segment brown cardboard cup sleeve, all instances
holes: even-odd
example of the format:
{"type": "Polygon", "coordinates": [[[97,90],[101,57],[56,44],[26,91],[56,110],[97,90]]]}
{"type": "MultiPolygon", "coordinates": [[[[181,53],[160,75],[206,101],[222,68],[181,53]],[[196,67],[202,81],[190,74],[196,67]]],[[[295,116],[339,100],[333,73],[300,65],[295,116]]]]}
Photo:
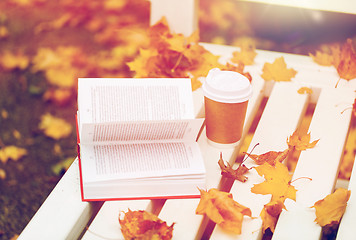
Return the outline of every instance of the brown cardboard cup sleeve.
{"type": "Polygon", "coordinates": [[[231,71],[222,71],[219,69],[215,68],[210,70],[203,85],[205,113],[206,133],[207,137],[210,143],[219,147],[227,147],[236,145],[241,138],[245,119],[248,102],[252,94],[252,87],[249,81],[246,77],[239,73],[231,71]]]}

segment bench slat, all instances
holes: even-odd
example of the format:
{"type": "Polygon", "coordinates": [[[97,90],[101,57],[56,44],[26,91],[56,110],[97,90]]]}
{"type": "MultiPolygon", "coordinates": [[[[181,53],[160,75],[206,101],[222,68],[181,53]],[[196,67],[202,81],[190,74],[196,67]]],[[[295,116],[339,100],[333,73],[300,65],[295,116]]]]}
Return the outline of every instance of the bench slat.
{"type": "MultiPolygon", "coordinates": [[[[251,151],[255,144],[260,143],[253,151],[254,154],[261,154],[270,151],[282,151],[287,149],[286,138],[292,134],[299,124],[300,119],[303,115],[306,109],[308,101],[308,95],[298,94],[297,90],[301,87],[297,84],[285,83],[280,82],[275,84],[262,115],[251,142],[248,152],[251,151]]],[[[235,181],[230,192],[233,194],[233,198],[239,203],[250,208],[252,212],[252,216],[257,218],[253,219],[245,217],[243,222],[241,235],[229,235],[218,227],[214,229],[211,239],[260,239],[262,222],[259,215],[264,205],[270,201],[270,195],[263,195],[251,193],[250,189],[255,184],[262,182],[263,178],[258,175],[256,171],[252,169],[248,175],[248,180],[244,183],[235,181]]],[[[244,162],[248,168],[257,165],[249,158],[244,162]]]]}
{"type": "MultiPolygon", "coordinates": [[[[181,199],[179,200],[167,200],[159,216],[164,219],[170,222],[176,222],[173,239],[200,239],[209,220],[200,215],[195,215],[195,210],[199,202],[199,199],[189,200],[181,199]]],[[[205,130],[205,128],[198,141],[203,157],[207,171],[207,189],[214,188],[220,188],[219,184],[221,180],[221,171],[217,163],[219,159],[220,152],[222,153],[224,161],[226,161],[233,164],[236,158],[242,142],[237,146],[233,148],[218,148],[210,146],[207,140],[205,130]]],[[[242,139],[244,138],[251,124],[263,97],[264,89],[264,82],[261,78],[257,78],[252,81],[253,91],[253,95],[249,102],[245,119],[244,129],[242,139]]]]}
{"type": "Polygon", "coordinates": [[[146,210],[149,206],[151,200],[136,200],[134,201],[109,201],[105,202],[99,212],[96,216],[94,220],[95,220],[95,224],[91,224],[86,232],[82,238],[82,240],[91,240],[114,239],[124,239],[120,229],[120,225],[118,220],[120,212],[127,212],[129,208],[131,211],[140,210],[146,210]]]}
{"type": "Polygon", "coordinates": [[[338,231],[337,238],[335,239],[339,240],[348,239],[353,239],[356,235],[355,221],[356,211],[356,157],[355,159],[352,172],[352,174],[350,180],[348,189],[351,190],[351,195],[346,208],[345,213],[342,218],[340,224],[338,231]]]}
{"type": "Polygon", "coordinates": [[[316,202],[332,192],[337,178],[339,162],[342,155],[344,146],[348,132],[351,115],[350,111],[342,113],[345,104],[352,104],[355,97],[353,90],[347,89],[322,88],[312,119],[309,129],[311,136],[311,140],[316,139],[321,139],[314,148],[303,151],[300,155],[293,177],[295,179],[302,177],[309,177],[313,180],[301,179],[293,183],[297,190],[296,202],[288,199],[284,202],[288,211],[283,211],[280,216],[273,239],[320,239],[321,229],[314,221],[315,217],[314,208],[310,208],[316,202]]]}
{"type": "Polygon", "coordinates": [[[18,239],[56,239],[60,240],[65,239],[74,239],[78,238],[92,216],[95,209],[102,203],[90,204],[87,202],[82,202],[80,192],[78,159],[76,159],[56,186],[39,209],[21,234],[18,239]]]}

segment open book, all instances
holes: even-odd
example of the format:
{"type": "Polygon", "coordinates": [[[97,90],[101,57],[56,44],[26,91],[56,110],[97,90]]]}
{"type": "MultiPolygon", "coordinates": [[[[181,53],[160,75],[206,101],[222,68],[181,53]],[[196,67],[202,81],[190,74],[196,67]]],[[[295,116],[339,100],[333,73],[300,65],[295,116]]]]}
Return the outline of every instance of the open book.
{"type": "Polygon", "coordinates": [[[203,119],[194,119],[191,84],[189,79],[171,79],[155,78],[149,79],[79,78],[78,83],[78,135],[80,178],[82,197],[83,201],[125,199],[182,198],[200,196],[198,188],[205,188],[205,168],[198,144],[196,140],[203,123],[203,119]]]}

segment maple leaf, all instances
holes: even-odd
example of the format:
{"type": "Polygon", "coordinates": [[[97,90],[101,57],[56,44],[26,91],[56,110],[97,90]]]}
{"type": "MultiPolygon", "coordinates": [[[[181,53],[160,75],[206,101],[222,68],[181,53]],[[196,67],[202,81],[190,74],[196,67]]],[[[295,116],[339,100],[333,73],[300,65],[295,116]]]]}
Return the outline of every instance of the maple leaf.
{"type": "Polygon", "coordinates": [[[26,155],[27,155],[27,150],[23,148],[15,147],[17,146],[9,145],[11,146],[6,146],[0,149],[0,161],[4,163],[11,159],[15,161],[19,160],[22,157],[26,155]]]}
{"type": "Polygon", "coordinates": [[[243,44],[239,46],[241,47],[240,51],[235,51],[231,54],[234,56],[230,60],[234,63],[241,63],[245,65],[252,65],[257,54],[256,50],[255,52],[255,47],[250,44],[243,44]]]}
{"type": "Polygon", "coordinates": [[[307,87],[303,87],[299,88],[297,92],[300,94],[312,94],[313,92],[311,88],[307,87]]]}
{"type": "Polygon", "coordinates": [[[292,68],[288,69],[283,56],[279,58],[278,58],[272,63],[270,63],[266,62],[263,67],[263,69],[262,78],[267,81],[271,80],[278,81],[291,81],[291,77],[292,78],[296,75],[297,71],[296,71],[292,68]]]}
{"type": "Polygon", "coordinates": [[[275,166],[270,165],[269,163],[265,163],[255,168],[257,172],[260,176],[264,176],[265,180],[264,182],[255,185],[251,188],[251,192],[258,194],[264,194],[262,195],[271,194],[272,196],[272,201],[283,201],[287,198],[291,198],[289,199],[295,200],[296,196],[296,190],[294,186],[290,185],[290,181],[292,176],[290,175],[287,167],[283,164],[276,160],[275,166]]]}
{"type": "Polygon", "coordinates": [[[332,44],[330,45],[325,44],[321,45],[321,50],[317,50],[315,55],[309,53],[309,55],[313,60],[315,62],[320,65],[325,66],[336,66],[339,64],[340,58],[340,46],[337,44],[332,44]]]}
{"type": "Polygon", "coordinates": [[[333,64],[333,56],[327,53],[320,51],[316,51],[316,54],[314,55],[310,53],[309,54],[309,55],[313,60],[315,62],[319,64],[319,65],[326,66],[332,66],[333,64]]]}
{"type": "Polygon", "coordinates": [[[282,211],[282,209],[285,209],[284,203],[281,201],[272,201],[265,205],[260,214],[260,216],[262,220],[262,226],[263,234],[268,228],[272,231],[270,232],[274,232],[276,224],[280,214],[282,211]]]}
{"type": "Polygon", "coordinates": [[[221,170],[221,175],[227,177],[227,178],[231,178],[237,180],[241,182],[246,182],[248,178],[245,175],[249,170],[245,165],[241,163],[237,169],[235,171],[232,167],[228,162],[225,166],[223,159],[222,158],[222,153],[220,153],[220,158],[218,162],[218,164],[221,170]]]}
{"type": "Polygon", "coordinates": [[[340,77],[346,80],[350,80],[356,78],[356,53],[353,47],[351,39],[347,39],[347,41],[341,48],[341,59],[338,65],[337,66],[337,71],[340,77]]]}
{"type": "Polygon", "coordinates": [[[317,51],[315,56],[311,54],[309,54],[313,59],[317,63],[321,65],[333,65],[336,69],[340,77],[346,80],[350,80],[356,78],[356,52],[352,44],[352,39],[347,39],[345,43],[341,46],[337,44],[333,44],[329,46],[324,45],[321,51],[317,51]]]}
{"type": "Polygon", "coordinates": [[[250,154],[246,153],[251,159],[255,161],[256,164],[261,165],[265,163],[266,162],[273,166],[274,166],[277,161],[279,162],[283,162],[285,160],[289,153],[289,148],[283,151],[270,151],[259,155],[255,154],[250,154]]]}
{"type": "Polygon", "coordinates": [[[124,212],[124,217],[119,216],[119,222],[121,227],[121,231],[123,235],[125,240],[137,239],[138,240],[147,240],[152,239],[163,240],[167,240],[172,239],[173,233],[173,229],[174,223],[169,227],[166,222],[161,220],[155,215],[146,211],[141,210],[137,211],[132,211],[129,209],[125,214],[124,212]]]}
{"type": "Polygon", "coordinates": [[[310,142],[310,133],[309,133],[301,135],[300,134],[297,130],[288,138],[287,139],[287,143],[289,147],[294,147],[295,149],[300,151],[305,150],[310,148],[314,148],[317,143],[320,140],[315,140],[312,142],[310,142]]]}
{"type": "Polygon", "coordinates": [[[131,71],[135,72],[135,77],[157,77],[180,78],[191,78],[192,84],[192,90],[198,89],[201,85],[200,77],[205,77],[212,68],[223,66],[218,61],[219,57],[214,55],[198,44],[199,38],[199,32],[194,32],[190,37],[185,37],[184,35],[171,33],[169,27],[165,18],[163,18],[147,30],[147,35],[149,39],[149,44],[140,50],[139,56],[127,64],[131,71]]]}
{"type": "Polygon", "coordinates": [[[204,214],[226,231],[236,234],[241,234],[241,228],[244,215],[251,217],[251,210],[233,200],[231,193],[223,192],[213,188],[208,191],[203,190],[199,189],[201,194],[201,198],[196,210],[196,214],[204,215],[204,214]]]}
{"type": "Polygon", "coordinates": [[[67,122],[63,119],[52,116],[49,112],[41,116],[41,121],[39,124],[39,129],[43,130],[45,135],[52,138],[57,140],[63,138],[68,137],[72,132],[72,126],[67,122]]]}
{"type": "Polygon", "coordinates": [[[340,220],[345,211],[347,203],[351,194],[351,192],[352,191],[340,188],[333,193],[328,195],[323,199],[316,202],[315,203],[313,207],[315,208],[316,212],[316,217],[315,222],[317,222],[322,227],[326,225],[335,223],[339,223],[340,220]]]}

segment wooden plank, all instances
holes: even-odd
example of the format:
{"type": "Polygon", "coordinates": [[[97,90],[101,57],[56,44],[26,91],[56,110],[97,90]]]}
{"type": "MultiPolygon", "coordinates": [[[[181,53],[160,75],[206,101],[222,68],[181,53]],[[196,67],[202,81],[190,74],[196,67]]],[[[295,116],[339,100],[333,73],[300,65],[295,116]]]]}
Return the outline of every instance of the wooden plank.
{"type": "MultiPolygon", "coordinates": [[[[308,95],[297,94],[297,90],[301,87],[297,84],[285,83],[276,83],[269,98],[253,137],[248,151],[251,152],[252,148],[258,143],[260,144],[253,151],[254,154],[261,154],[270,151],[284,151],[287,147],[286,140],[294,131],[297,127],[306,109],[308,101],[308,95]]],[[[262,222],[259,216],[264,204],[268,203],[270,199],[270,195],[263,195],[251,193],[250,189],[253,185],[264,181],[253,168],[247,175],[249,179],[244,183],[235,181],[230,192],[233,194],[233,198],[239,203],[250,208],[252,212],[253,219],[245,217],[243,222],[241,235],[231,235],[226,233],[219,227],[215,227],[214,231],[211,237],[213,239],[260,239],[262,234],[261,231],[262,222]]],[[[252,167],[257,165],[249,158],[245,161],[246,167],[252,167]]]]}
{"type": "Polygon", "coordinates": [[[352,173],[349,183],[348,189],[351,190],[351,195],[349,200],[344,214],[341,220],[338,231],[336,240],[352,239],[355,238],[356,234],[355,222],[356,210],[356,156],[355,158],[352,173]]]}
{"type": "MultiPolygon", "coordinates": [[[[199,202],[199,199],[181,199],[179,200],[167,200],[160,213],[159,216],[166,221],[171,222],[176,222],[173,238],[176,239],[201,239],[208,221],[208,219],[200,215],[195,215],[195,210],[199,202]]],[[[205,135],[205,128],[198,141],[203,157],[207,171],[207,189],[214,188],[221,188],[220,184],[221,178],[220,169],[217,163],[220,153],[221,152],[225,161],[232,163],[235,161],[238,152],[241,146],[240,144],[233,148],[219,148],[211,146],[207,141],[206,134],[205,135]]],[[[264,82],[261,78],[257,78],[252,81],[253,91],[253,95],[249,102],[246,115],[243,135],[242,139],[244,138],[248,130],[257,111],[264,93],[264,82]]]]}
{"type": "Polygon", "coordinates": [[[320,239],[321,229],[314,221],[315,217],[314,208],[310,208],[316,202],[332,192],[337,177],[339,162],[342,155],[349,127],[351,111],[342,113],[345,104],[352,104],[355,97],[354,91],[350,89],[323,88],[320,95],[309,129],[311,136],[311,140],[316,139],[320,139],[316,147],[303,151],[300,156],[292,179],[297,179],[303,177],[308,177],[313,180],[303,179],[294,182],[297,192],[296,202],[288,199],[284,202],[287,210],[282,212],[277,224],[273,239],[320,239]]]}
{"type": "Polygon", "coordinates": [[[96,205],[81,201],[79,181],[79,175],[78,160],[76,159],[39,209],[21,234],[18,239],[74,239],[78,238],[92,216],[93,211],[101,204],[97,203],[96,205]]]}

